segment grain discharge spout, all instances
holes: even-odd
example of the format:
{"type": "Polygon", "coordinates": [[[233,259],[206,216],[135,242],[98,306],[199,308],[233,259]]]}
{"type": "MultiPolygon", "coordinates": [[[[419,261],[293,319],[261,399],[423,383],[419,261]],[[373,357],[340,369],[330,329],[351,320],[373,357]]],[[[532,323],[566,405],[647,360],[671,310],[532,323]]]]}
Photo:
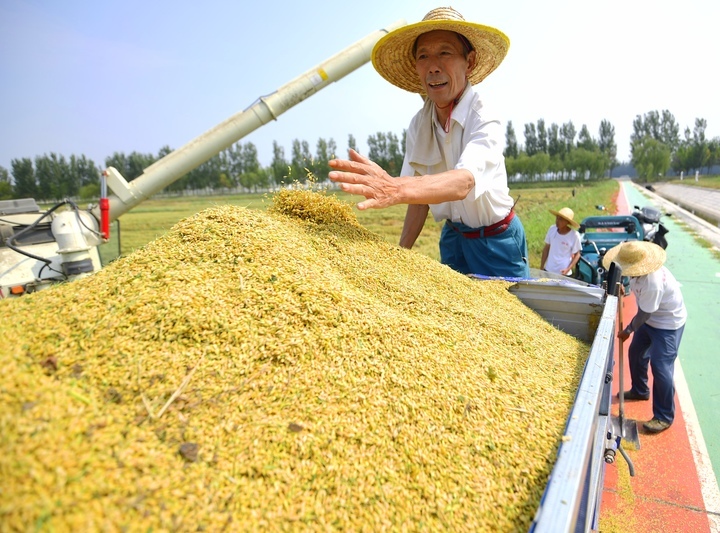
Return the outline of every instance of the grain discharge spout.
{"type": "MultiPolygon", "coordinates": [[[[372,49],[376,42],[387,33],[406,24],[405,20],[400,20],[382,29],[376,31],[286,84],[273,93],[259,98],[252,105],[159,160],[144,170],[142,175],[129,182],[112,166],[103,172],[114,195],[109,198],[109,219],[116,220],[123,214],[210,159],[242,138],[280,115],[297,104],[362,66],[370,60],[372,49]]],[[[97,207],[92,213],[100,220],[100,211],[97,207]]]]}
{"type": "Polygon", "coordinates": [[[400,20],[367,36],[286,84],[273,93],[259,98],[253,104],[146,168],[141,175],[129,181],[114,166],[104,170],[101,177],[101,196],[97,204],[83,211],[70,199],[66,199],[46,211],[42,210],[35,199],[0,200],[0,214],[4,217],[0,224],[0,298],[15,297],[41,290],[59,282],[74,280],[100,270],[108,257],[101,258],[99,247],[111,240],[110,232],[111,222],[116,221],[124,214],[209,160],[242,138],[333,82],[341,79],[369,61],[375,43],[387,33],[405,25],[405,20],[400,20]]]}

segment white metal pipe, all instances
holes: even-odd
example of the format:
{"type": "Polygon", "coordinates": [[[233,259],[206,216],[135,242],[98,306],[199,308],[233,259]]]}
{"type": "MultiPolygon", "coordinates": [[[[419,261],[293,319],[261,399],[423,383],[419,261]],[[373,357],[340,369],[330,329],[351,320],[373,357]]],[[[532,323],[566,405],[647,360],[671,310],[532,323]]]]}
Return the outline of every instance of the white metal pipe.
{"type": "Polygon", "coordinates": [[[383,29],[376,31],[286,84],[270,95],[261,97],[247,109],[234,115],[210,130],[162,158],[144,170],[142,175],[128,183],[113,166],[105,170],[108,184],[114,195],[110,195],[110,221],[115,220],[129,210],[230,146],[251,132],[272,120],[295,105],[368,62],[375,43],[387,33],[406,24],[405,20],[400,20],[383,29]]]}

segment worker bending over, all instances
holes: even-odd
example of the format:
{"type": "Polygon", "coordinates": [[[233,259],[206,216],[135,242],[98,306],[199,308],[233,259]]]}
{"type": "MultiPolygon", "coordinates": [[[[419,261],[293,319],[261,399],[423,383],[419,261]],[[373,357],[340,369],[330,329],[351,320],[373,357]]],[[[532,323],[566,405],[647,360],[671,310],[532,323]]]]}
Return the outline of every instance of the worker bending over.
{"type": "Polygon", "coordinates": [[[644,430],[655,433],[665,430],[673,423],[675,410],[674,366],[687,317],[687,312],[679,284],[672,274],[664,265],[666,253],[663,248],[653,243],[644,241],[626,241],[610,249],[603,258],[603,265],[607,270],[614,261],[622,270],[622,275],[629,276],[629,287],[636,300],[638,311],[627,327],[616,336],[623,341],[633,335],[628,354],[632,388],[624,393],[624,400],[649,400],[651,392],[648,386],[648,365],[652,369],[653,379],[652,395],[653,419],[643,424],[644,430]]]}

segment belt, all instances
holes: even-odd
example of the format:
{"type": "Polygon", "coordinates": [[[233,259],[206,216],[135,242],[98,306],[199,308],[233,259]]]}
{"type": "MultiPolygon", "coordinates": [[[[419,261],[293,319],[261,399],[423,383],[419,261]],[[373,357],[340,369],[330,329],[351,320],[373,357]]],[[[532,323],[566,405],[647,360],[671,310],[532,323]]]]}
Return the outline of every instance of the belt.
{"type": "Polygon", "coordinates": [[[469,232],[464,232],[460,230],[448,220],[446,221],[454,231],[461,234],[464,237],[470,239],[489,237],[495,236],[504,232],[509,226],[515,215],[514,210],[511,210],[509,214],[502,220],[492,225],[481,227],[469,232]]]}

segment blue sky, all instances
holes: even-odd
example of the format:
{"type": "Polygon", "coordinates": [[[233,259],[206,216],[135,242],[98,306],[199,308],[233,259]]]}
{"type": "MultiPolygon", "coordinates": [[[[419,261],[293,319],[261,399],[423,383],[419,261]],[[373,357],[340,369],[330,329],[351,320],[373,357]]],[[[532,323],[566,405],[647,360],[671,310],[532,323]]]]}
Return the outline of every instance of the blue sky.
{"type": "MultiPolygon", "coordinates": [[[[447,4],[417,0],[366,0],[362,2],[218,1],[159,1],[1,0],[0,11],[0,166],[10,169],[11,159],[55,153],[67,156],[84,154],[101,167],[113,152],[156,154],[165,145],[178,148],[369,34],[397,21],[417,22],[432,8],[447,4]]],[[[650,1],[504,0],[500,1],[458,0],[451,3],[466,19],[499,28],[510,37],[511,47],[505,62],[478,87],[487,105],[512,124],[521,143],[525,124],[543,118],[547,124],[572,121],[578,130],[585,123],[595,138],[603,118],[614,124],[619,159],[628,160],[633,118],[655,110],[673,113],[682,130],[693,127],[696,117],[707,119],[707,137],[720,137],[720,115],[715,78],[720,48],[716,33],[720,12],[718,0],[650,1]]],[[[342,156],[345,152],[348,134],[353,134],[364,151],[367,137],[379,131],[401,134],[420,105],[420,97],[387,84],[368,63],[240,140],[256,144],[262,165],[270,164],[273,139],[283,146],[289,160],[293,139],[307,140],[313,152],[318,138],[334,139],[342,156]]]]}

